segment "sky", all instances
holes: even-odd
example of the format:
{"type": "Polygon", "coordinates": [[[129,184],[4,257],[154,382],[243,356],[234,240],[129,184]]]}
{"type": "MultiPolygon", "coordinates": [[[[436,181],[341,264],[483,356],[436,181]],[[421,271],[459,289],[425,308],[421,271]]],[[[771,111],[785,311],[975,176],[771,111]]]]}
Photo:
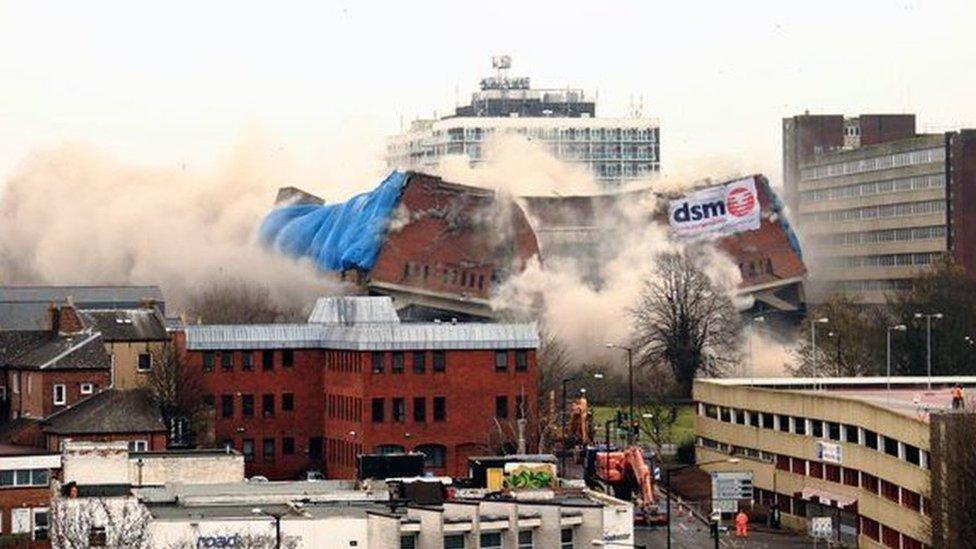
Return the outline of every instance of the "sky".
{"type": "Polygon", "coordinates": [[[800,113],[917,112],[920,131],[938,131],[976,124],[976,44],[971,40],[976,2],[960,1],[680,2],[517,2],[497,0],[490,2],[157,2],[0,2],[0,186],[32,152],[72,142],[87,143],[131,163],[160,166],[208,166],[223,156],[248,132],[261,132],[277,153],[297,166],[288,184],[300,184],[328,195],[328,187],[372,186],[385,169],[381,160],[384,138],[414,117],[448,112],[489,73],[492,54],[511,54],[514,74],[532,76],[535,86],[577,86],[599,96],[598,113],[607,116],[625,115],[632,98],[643,98],[644,114],[661,120],[662,169],[682,171],[720,159],[780,180],[781,118],[800,113]]]}

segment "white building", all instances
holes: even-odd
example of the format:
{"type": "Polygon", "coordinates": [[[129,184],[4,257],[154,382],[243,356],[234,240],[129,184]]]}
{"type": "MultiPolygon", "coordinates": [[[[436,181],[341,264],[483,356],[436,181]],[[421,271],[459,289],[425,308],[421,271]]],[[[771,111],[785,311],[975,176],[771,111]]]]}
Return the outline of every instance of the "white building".
{"type": "Polygon", "coordinates": [[[455,155],[467,156],[474,166],[486,160],[486,145],[493,136],[516,135],[541,144],[559,160],[586,166],[595,178],[610,189],[630,180],[649,177],[660,171],[660,137],[658,120],[639,116],[630,118],[596,118],[595,102],[587,100],[581,89],[532,89],[528,78],[511,78],[506,74],[511,62],[506,55],[493,60],[497,72],[496,76],[483,79],[479,91],[474,93],[470,104],[457,107],[453,115],[437,119],[419,119],[412,122],[409,130],[388,140],[386,160],[390,168],[428,170],[436,167],[443,157],[455,155]]]}

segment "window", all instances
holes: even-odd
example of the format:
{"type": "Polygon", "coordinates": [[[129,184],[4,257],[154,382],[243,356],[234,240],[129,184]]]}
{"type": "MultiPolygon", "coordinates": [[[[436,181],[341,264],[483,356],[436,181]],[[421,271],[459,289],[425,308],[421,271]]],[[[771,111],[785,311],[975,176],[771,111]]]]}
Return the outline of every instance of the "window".
{"type": "Polygon", "coordinates": [[[417,452],[423,453],[425,457],[424,463],[425,467],[438,468],[446,467],[446,446],[435,444],[418,445],[414,450],[417,452]]]}
{"type": "Polygon", "coordinates": [[[253,351],[244,351],[242,354],[242,370],[248,371],[253,370],[253,351]]]}
{"type": "Polygon", "coordinates": [[[502,549],[502,537],[500,532],[491,532],[489,533],[482,533],[480,536],[480,545],[481,549],[502,549]]]}
{"type": "Polygon", "coordinates": [[[533,549],[534,545],[534,538],[532,530],[522,530],[518,532],[518,536],[517,540],[518,542],[517,549],[533,549]]]}
{"type": "Polygon", "coordinates": [[[446,397],[434,397],[433,402],[433,421],[437,422],[441,422],[446,421],[446,397]]]}
{"type": "Polygon", "coordinates": [[[384,398],[373,398],[371,404],[371,411],[372,421],[375,423],[379,423],[384,421],[384,398]]]}
{"type": "Polygon", "coordinates": [[[107,534],[105,526],[91,526],[89,530],[89,546],[94,547],[107,547],[107,534]]]}
{"type": "Polygon", "coordinates": [[[799,417],[794,417],[794,432],[799,435],[806,435],[806,419],[799,417]]]}
{"type": "Polygon", "coordinates": [[[93,394],[93,383],[80,383],[80,394],[85,395],[89,395],[93,394]]]}
{"type": "Polygon", "coordinates": [[[33,516],[33,540],[48,540],[48,530],[49,526],[48,513],[48,509],[44,508],[35,508],[32,510],[33,516]]]}
{"type": "Polygon", "coordinates": [[[152,370],[152,355],[148,353],[138,353],[137,371],[142,372],[146,372],[152,370]]]}
{"type": "Polygon", "coordinates": [[[49,472],[47,469],[19,469],[17,470],[8,470],[0,471],[0,487],[43,486],[48,486],[49,472]]]}
{"type": "Polygon", "coordinates": [[[811,435],[816,438],[823,438],[823,422],[820,420],[813,419],[815,420],[811,420],[811,435]]]}
{"type": "Polygon", "coordinates": [[[263,438],[263,457],[264,461],[269,463],[274,462],[275,458],[276,450],[276,442],[274,438],[263,438]]]}
{"type": "Polygon", "coordinates": [[[293,393],[283,393],[281,400],[281,407],[282,411],[294,411],[294,397],[293,393]]]}
{"type": "Polygon", "coordinates": [[[858,427],[851,425],[845,425],[845,442],[857,444],[859,442],[858,438],[858,427]]]}
{"type": "Polygon", "coordinates": [[[374,448],[374,453],[384,455],[405,453],[405,449],[403,446],[394,444],[386,444],[382,445],[379,445],[374,448]]]}
{"type": "Polygon", "coordinates": [[[134,440],[128,442],[128,448],[130,452],[143,452],[148,451],[148,442],[145,440],[134,440]]]}
{"type": "Polygon", "coordinates": [[[909,462],[917,466],[921,466],[921,459],[920,452],[919,448],[905,443],[904,448],[904,459],[909,462]]]}
{"type": "Polygon", "coordinates": [[[405,398],[392,398],[392,420],[397,423],[403,423],[405,420],[405,398]]]}
{"type": "Polygon", "coordinates": [[[404,353],[400,351],[396,351],[392,353],[392,361],[391,372],[395,374],[403,373],[404,369],[404,353]]]}
{"type": "Polygon", "coordinates": [[[264,394],[262,398],[262,411],[264,417],[273,417],[275,412],[275,398],[273,394],[264,394]]]}
{"type": "Polygon", "coordinates": [[[426,421],[426,399],[423,397],[415,397],[413,400],[413,414],[415,422],[422,423],[426,421]]]}
{"type": "Polygon", "coordinates": [[[405,534],[400,536],[400,549],[417,549],[417,534],[405,534]]]}
{"type": "Polygon", "coordinates": [[[244,417],[253,417],[254,413],[254,395],[246,394],[242,396],[241,410],[244,417]]]}
{"type": "Polygon", "coordinates": [[[466,546],[465,542],[465,538],[463,534],[452,534],[450,535],[445,535],[443,545],[444,549],[464,549],[466,546]]]}
{"type": "Polygon", "coordinates": [[[412,364],[413,372],[419,374],[423,374],[426,368],[425,359],[425,352],[421,351],[416,351],[412,353],[412,364]]]}
{"type": "Polygon", "coordinates": [[[437,351],[433,351],[433,372],[444,372],[446,364],[446,353],[442,350],[437,351]]]}
{"type": "Polygon", "coordinates": [[[875,476],[867,473],[861,472],[861,488],[874,494],[877,494],[879,489],[879,479],[875,476]]]}
{"type": "Polygon", "coordinates": [[[254,439],[244,439],[242,442],[242,453],[246,462],[253,461],[254,455],[254,439]]]}
{"type": "Polygon", "coordinates": [[[203,353],[203,357],[202,368],[204,372],[209,372],[213,371],[215,359],[214,352],[208,351],[203,353]]]}
{"type": "Polygon", "coordinates": [[[308,454],[310,461],[317,462],[322,460],[323,441],[322,437],[309,437],[308,454]]]}
{"type": "Polygon", "coordinates": [[[825,464],[824,467],[825,474],[824,479],[831,482],[840,483],[841,481],[841,468],[838,466],[829,464],[825,464]]]}
{"type": "Polygon", "coordinates": [[[507,351],[502,350],[495,352],[495,370],[499,372],[503,372],[507,370],[508,355],[507,351]]]}
{"type": "Polygon", "coordinates": [[[233,395],[221,395],[221,408],[222,412],[221,414],[223,418],[229,418],[233,417],[234,409],[233,399],[233,395]]]}
{"type": "Polygon", "coordinates": [[[789,416],[783,415],[778,415],[778,423],[779,423],[778,427],[780,431],[786,432],[790,432],[790,420],[789,416]]]}
{"type": "Polygon", "coordinates": [[[896,457],[898,457],[898,441],[889,437],[885,436],[884,439],[884,452],[889,455],[896,457]]]}
{"type": "Polygon", "coordinates": [[[293,455],[295,450],[294,442],[294,438],[290,437],[283,437],[281,447],[282,445],[282,455],[293,455]]]}
{"type": "Polygon", "coordinates": [[[508,400],[507,396],[496,396],[495,401],[495,417],[503,419],[508,417],[508,400]]]}
{"type": "Polygon", "coordinates": [[[564,528],[561,530],[560,541],[560,549],[574,549],[574,533],[572,528],[564,528]]]}
{"type": "Polygon", "coordinates": [[[383,372],[383,352],[372,352],[371,355],[372,369],[372,373],[378,374],[383,372]]]}
{"type": "Polygon", "coordinates": [[[282,367],[294,367],[294,353],[292,349],[284,349],[282,352],[282,367]]]}
{"type": "Polygon", "coordinates": [[[213,394],[207,394],[203,396],[203,405],[209,408],[213,408],[215,405],[215,398],[213,394]]]}
{"type": "Polygon", "coordinates": [[[827,435],[830,440],[839,441],[841,440],[840,431],[840,427],[839,423],[833,422],[827,422],[827,435]]]}
{"type": "Polygon", "coordinates": [[[66,390],[64,384],[55,384],[53,387],[53,405],[66,405],[66,390]]]}
{"type": "Polygon", "coordinates": [[[262,350],[262,366],[263,370],[272,370],[274,366],[274,350],[262,350]]]}
{"type": "Polygon", "coordinates": [[[515,367],[516,371],[526,371],[528,367],[528,352],[525,350],[516,350],[515,355],[515,367]]]}
{"type": "Polygon", "coordinates": [[[774,415],[769,413],[761,413],[761,423],[763,428],[769,429],[773,429],[774,425],[774,415]]]}
{"type": "Polygon", "coordinates": [[[225,351],[220,353],[220,360],[221,366],[223,370],[229,371],[233,369],[233,351],[225,351]]]}
{"type": "Polygon", "coordinates": [[[49,471],[46,469],[31,469],[31,486],[47,486],[49,479],[49,471]]]}
{"type": "Polygon", "coordinates": [[[758,428],[760,425],[760,413],[756,412],[749,412],[748,416],[748,421],[750,426],[758,428]]]}

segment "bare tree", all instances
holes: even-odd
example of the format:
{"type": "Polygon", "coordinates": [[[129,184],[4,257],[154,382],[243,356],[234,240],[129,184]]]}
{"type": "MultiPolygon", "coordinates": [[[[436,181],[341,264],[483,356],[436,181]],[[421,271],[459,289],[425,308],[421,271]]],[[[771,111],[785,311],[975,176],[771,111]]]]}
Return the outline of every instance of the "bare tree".
{"type": "Polygon", "coordinates": [[[707,260],[704,249],[687,248],[683,251],[664,253],[658,256],[652,276],[646,280],[637,304],[632,312],[635,322],[634,344],[640,365],[649,368],[659,365],[669,365],[681,395],[690,395],[693,378],[699,375],[719,376],[737,361],[740,322],[731,297],[731,289],[712,280],[705,271],[707,260]]]}
{"type": "Polygon", "coordinates": [[[151,517],[145,507],[131,498],[87,498],[81,499],[56,497],[52,499],[50,511],[50,536],[53,549],[87,549],[93,546],[106,547],[112,549],[141,549],[148,548],[150,543],[149,524],[151,517]]]}
{"type": "Polygon", "coordinates": [[[167,425],[172,421],[187,421],[191,434],[206,432],[207,415],[203,403],[204,390],[200,376],[191,369],[174,345],[167,344],[152,352],[152,368],[145,377],[143,383],[145,388],[149,390],[167,425]]]}
{"type": "Polygon", "coordinates": [[[835,293],[811,312],[810,319],[828,319],[827,324],[805,322],[801,331],[800,343],[795,353],[795,364],[787,367],[794,376],[814,377],[831,376],[843,377],[862,376],[878,373],[878,366],[884,364],[885,327],[891,323],[880,309],[861,306],[851,297],[835,293]],[[815,361],[811,330],[816,330],[816,357],[815,361]]]}
{"type": "Polygon", "coordinates": [[[190,316],[205,324],[245,324],[287,322],[301,319],[302,315],[301,305],[279,303],[273,299],[268,287],[238,279],[224,279],[212,283],[191,295],[188,302],[190,316]]]}

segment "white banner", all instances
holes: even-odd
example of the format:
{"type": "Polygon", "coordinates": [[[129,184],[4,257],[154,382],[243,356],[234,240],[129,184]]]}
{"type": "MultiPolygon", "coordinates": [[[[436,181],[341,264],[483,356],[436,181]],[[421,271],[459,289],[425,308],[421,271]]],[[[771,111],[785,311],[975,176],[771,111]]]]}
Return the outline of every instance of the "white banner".
{"type": "Polygon", "coordinates": [[[753,176],[731,182],[720,186],[704,189],[682,198],[671,201],[669,209],[669,223],[677,237],[697,237],[715,235],[727,235],[750,230],[755,230],[760,227],[761,209],[753,176]]]}
{"type": "Polygon", "coordinates": [[[842,461],[842,447],[838,444],[831,443],[823,441],[817,441],[817,456],[820,461],[840,464],[842,461]]]}

